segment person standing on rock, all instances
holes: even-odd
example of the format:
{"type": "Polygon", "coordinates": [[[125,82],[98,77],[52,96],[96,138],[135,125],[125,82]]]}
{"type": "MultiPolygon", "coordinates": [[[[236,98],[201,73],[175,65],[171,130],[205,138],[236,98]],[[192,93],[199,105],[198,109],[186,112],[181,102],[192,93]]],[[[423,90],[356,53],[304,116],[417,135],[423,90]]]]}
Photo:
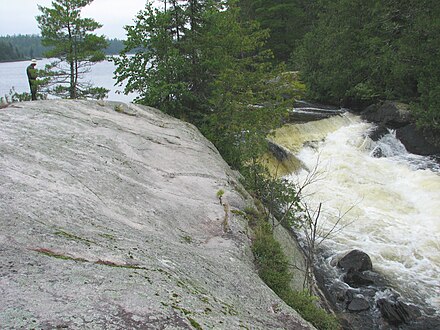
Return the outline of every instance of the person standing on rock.
{"type": "Polygon", "coordinates": [[[30,64],[27,68],[27,70],[26,70],[30,88],[32,99],[33,100],[37,100],[37,85],[38,87],[37,80],[37,71],[35,67],[37,63],[36,59],[32,59],[30,64]]]}

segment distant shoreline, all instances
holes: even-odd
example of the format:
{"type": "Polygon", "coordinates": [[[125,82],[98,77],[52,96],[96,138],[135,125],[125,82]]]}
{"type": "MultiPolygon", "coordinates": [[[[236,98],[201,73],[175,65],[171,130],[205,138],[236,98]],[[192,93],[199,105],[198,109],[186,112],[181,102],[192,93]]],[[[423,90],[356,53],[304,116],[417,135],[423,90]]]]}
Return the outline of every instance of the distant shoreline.
{"type": "MultiPolygon", "coordinates": [[[[8,60],[0,60],[0,63],[5,63],[18,62],[31,61],[30,57],[29,59],[24,59],[8,60]]],[[[42,60],[44,58],[35,58],[38,60],[42,60]]]]}

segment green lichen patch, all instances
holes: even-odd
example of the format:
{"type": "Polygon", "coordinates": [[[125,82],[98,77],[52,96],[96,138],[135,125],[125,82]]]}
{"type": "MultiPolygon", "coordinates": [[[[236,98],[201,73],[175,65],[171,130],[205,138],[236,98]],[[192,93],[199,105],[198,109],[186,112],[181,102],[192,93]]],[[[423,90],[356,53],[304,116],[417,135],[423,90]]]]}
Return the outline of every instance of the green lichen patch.
{"type": "Polygon", "coordinates": [[[112,240],[116,240],[115,236],[111,234],[105,233],[100,233],[99,236],[100,236],[107,239],[112,240]]]}
{"type": "Polygon", "coordinates": [[[192,237],[188,235],[184,235],[183,237],[182,235],[182,241],[185,243],[189,244],[193,243],[193,239],[192,237]]]}
{"type": "Polygon", "coordinates": [[[202,330],[203,328],[201,326],[197,321],[190,317],[187,317],[188,320],[193,327],[198,330],[202,330]]]}
{"type": "Polygon", "coordinates": [[[47,256],[59,259],[66,260],[72,260],[78,262],[86,262],[88,261],[82,258],[78,258],[66,255],[49,249],[43,248],[35,248],[37,249],[32,249],[32,250],[47,256]]]}
{"type": "Polygon", "coordinates": [[[128,263],[119,264],[111,261],[98,259],[95,263],[96,264],[103,265],[111,267],[121,268],[134,269],[141,269],[146,270],[146,268],[145,267],[134,264],[126,264],[128,263]]]}
{"type": "Polygon", "coordinates": [[[93,242],[84,238],[82,238],[73,234],[67,232],[63,230],[59,230],[55,232],[55,235],[66,238],[72,240],[76,241],[81,242],[89,246],[95,242],[93,242]]]}

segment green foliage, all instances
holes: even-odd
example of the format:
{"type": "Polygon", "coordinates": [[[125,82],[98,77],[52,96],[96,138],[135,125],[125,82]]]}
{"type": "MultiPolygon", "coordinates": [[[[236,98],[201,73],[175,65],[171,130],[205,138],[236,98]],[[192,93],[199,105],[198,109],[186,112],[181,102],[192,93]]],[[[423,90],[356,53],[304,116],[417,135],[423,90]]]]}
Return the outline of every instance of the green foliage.
{"type": "Polygon", "coordinates": [[[0,44],[3,40],[3,42],[10,43],[16,50],[16,56],[15,56],[6,60],[13,61],[27,59],[38,58],[42,58],[44,53],[47,49],[47,47],[44,47],[41,42],[41,37],[37,35],[20,35],[4,36],[0,36],[0,44]]]}
{"type": "MultiPolygon", "coordinates": [[[[37,35],[20,35],[4,36],[0,36],[0,61],[13,61],[36,58],[43,58],[44,53],[48,51],[48,47],[43,46],[42,43],[41,36],[37,35]]],[[[115,55],[120,53],[124,47],[123,41],[115,38],[113,39],[107,39],[108,46],[104,50],[105,55],[115,55]]]]}
{"type": "Polygon", "coordinates": [[[120,53],[124,48],[124,42],[125,41],[114,38],[112,39],[108,39],[106,40],[108,45],[105,49],[104,52],[106,55],[115,55],[120,53]]]}
{"type": "Polygon", "coordinates": [[[240,21],[239,11],[234,1],[188,1],[183,3],[172,1],[166,11],[154,8],[150,1],[144,10],[138,13],[133,26],[127,27],[128,40],[120,58],[114,58],[117,66],[115,74],[119,83],[126,82],[125,92],[137,92],[139,96],[136,101],[156,107],[167,113],[192,122],[213,142],[231,166],[239,169],[248,161],[256,158],[267,148],[264,138],[271,129],[280,124],[287,113],[281,97],[269,82],[279,73],[270,63],[272,53],[262,50],[268,33],[260,29],[258,24],[240,21]],[[127,56],[134,48],[138,50],[134,56],[127,56]]]}
{"type": "Polygon", "coordinates": [[[90,32],[92,32],[102,26],[91,18],[81,18],[81,11],[85,6],[90,4],[94,0],[56,0],[52,2],[53,8],[38,6],[42,14],[36,18],[41,30],[42,38],[42,44],[48,48],[45,54],[46,57],[58,59],[46,66],[46,71],[47,83],[46,88],[49,93],[62,97],[67,97],[72,99],[89,97],[94,98],[103,98],[108,91],[102,88],[95,88],[89,83],[80,81],[83,75],[89,71],[91,66],[95,63],[106,59],[103,50],[108,46],[104,36],[98,36],[90,32]]]}
{"type": "Polygon", "coordinates": [[[220,204],[222,204],[222,198],[225,192],[223,192],[225,191],[221,189],[217,191],[216,195],[219,200],[220,204]]]}
{"type": "Polygon", "coordinates": [[[0,37],[0,62],[5,61],[10,61],[14,60],[23,59],[23,54],[18,50],[16,46],[15,46],[9,41],[6,38],[0,37]]]}
{"type": "Polygon", "coordinates": [[[283,253],[280,244],[274,239],[271,226],[266,222],[262,222],[255,230],[255,235],[252,246],[252,250],[254,254],[259,275],[270,288],[279,295],[286,295],[285,291],[289,290],[291,276],[287,259],[283,253]]]}
{"type": "Polygon", "coordinates": [[[412,8],[414,18],[411,26],[407,28],[408,32],[402,38],[402,51],[406,57],[412,59],[410,63],[412,67],[411,74],[417,74],[417,90],[420,95],[419,99],[415,101],[412,107],[415,111],[418,126],[431,131],[432,141],[440,146],[440,103],[439,99],[440,93],[440,58],[437,54],[440,46],[440,41],[438,37],[440,30],[440,3],[426,0],[416,4],[415,8],[412,8]]]}
{"type": "Polygon", "coordinates": [[[308,292],[296,292],[291,289],[290,284],[292,275],[289,270],[289,263],[281,248],[280,244],[273,237],[271,225],[267,222],[260,219],[255,229],[255,236],[253,242],[252,248],[255,258],[259,274],[263,280],[280,298],[297,311],[303,318],[311,323],[318,329],[322,330],[327,329],[331,330],[341,329],[336,318],[321,308],[317,306],[315,297],[311,296],[308,292]]]}
{"type": "MultiPolygon", "coordinates": [[[[270,176],[267,170],[259,163],[250,164],[242,169],[242,173],[245,179],[244,183],[247,190],[253,193],[253,195],[264,203],[264,208],[261,212],[266,214],[267,222],[273,215],[281,225],[288,229],[299,226],[299,220],[296,215],[297,212],[302,211],[302,207],[300,201],[298,189],[295,184],[283,178],[275,178],[270,176]]],[[[272,222],[272,226],[277,225],[272,222]]]]}
{"type": "Polygon", "coordinates": [[[316,19],[315,14],[316,0],[280,0],[276,1],[256,0],[241,0],[239,3],[242,10],[244,19],[258,21],[261,25],[261,27],[269,31],[269,37],[267,41],[266,48],[272,50],[274,54],[274,59],[278,62],[288,62],[292,53],[296,48],[306,32],[309,31],[316,19]]]}
{"type": "Polygon", "coordinates": [[[291,291],[285,291],[283,295],[280,296],[286,303],[300,313],[302,317],[311,323],[318,329],[322,330],[326,329],[331,330],[337,330],[341,328],[335,316],[328,313],[323,309],[317,306],[316,302],[317,298],[312,296],[307,292],[298,292],[290,290],[291,291]]]}
{"type": "Polygon", "coordinates": [[[432,0],[413,1],[403,2],[395,0],[339,0],[335,1],[324,1],[318,12],[318,22],[305,36],[292,61],[299,63],[302,74],[310,92],[309,97],[325,102],[348,106],[361,107],[381,99],[395,99],[406,102],[412,102],[419,127],[438,132],[440,108],[437,103],[437,89],[440,84],[440,59],[437,54],[440,43],[438,36],[440,32],[440,3],[432,0]]]}
{"type": "MultiPolygon", "coordinates": [[[[380,39],[380,16],[376,9],[377,0],[357,1],[340,0],[336,2],[329,2],[324,11],[320,16],[316,27],[305,36],[300,49],[295,53],[300,64],[303,76],[309,87],[313,97],[328,102],[339,104],[350,104],[361,102],[367,95],[374,96],[382,89],[382,97],[384,92],[383,78],[389,68],[376,61],[384,56],[392,55],[391,51],[387,48],[387,44],[380,39]],[[374,81],[377,77],[380,81],[374,81]]],[[[391,57],[387,59],[394,61],[391,57]]]]}
{"type": "MultiPolygon", "coordinates": [[[[8,94],[3,96],[0,96],[0,104],[6,104],[20,102],[26,101],[30,101],[31,99],[31,94],[26,92],[20,93],[16,92],[14,87],[12,87],[8,94]]],[[[46,99],[46,95],[39,93],[37,93],[37,99],[46,99]]]]}
{"type": "Polygon", "coordinates": [[[180,24],[173,26],[173,17],[171,11],[165,12],[153,7],[152,2],[147,2],[146,8],[137,14],[134,26],[127,26],[127,39],[124,50],[119,58],[114,59],[116,66],[115,77],[119,83],[126,81],[125,93],[136,92],[140,94],[136,100],[138,103],[147,104],[158,108],[165,112],[178,117],[184,117],[184,113],[189,111],[188,106],[192,97],[190,86],[185,82],[185,78],[188,73],[188,61],[175,39],[180,40],[180,29],[185,28],[180,24]],[[128,55],[133,49],[138,51],[133,57],[128,55]]]}

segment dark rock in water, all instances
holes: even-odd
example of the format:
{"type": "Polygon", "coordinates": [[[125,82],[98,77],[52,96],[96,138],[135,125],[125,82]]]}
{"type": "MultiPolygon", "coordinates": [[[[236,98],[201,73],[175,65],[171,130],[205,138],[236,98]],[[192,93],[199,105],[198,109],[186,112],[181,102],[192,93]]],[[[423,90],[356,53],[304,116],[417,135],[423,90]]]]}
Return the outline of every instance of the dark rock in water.
{"type": "Polygon", "coordinates": [[[399,128],[407,125],[412,122],[412,117],[407,105],[406,104],[390,101],[386,101],[371,105],[364,110],[361,114],[363,118],[371,122],[380,123],[385,126],[391,128],[399,128]]]}
{"type": "Polygon", "coordinates": [[[371,259],[363,252],[356,249],[345,254],[334,257],[329,264],[325,262],[324,267],[316,269],[321,276],[317,276],[318,284],[338,316],[343,330],[370,330],[374,329],[407,330],[439,330],[440,318],[433,312],[423,306],[419,307],[402,301],[398,294],[391,289],[387,279],[378,273],[372,271],[371,259]],[[365,265],[362,261],[354,265],[345,263],[354,256],[358,256],[361,261],[366,260],[365,265]],[[343,268],[343,274],[338,270],[336,277],[331,278],[332,271],[328,266],[343,268]],[[340,282],[341,276],[345,282],[340,282]]]}
{"type": "Polygon", "coordinates": [[[354,271],[360,272],[368,270],[372,270],[372,263],[370,257],[365,252],[358,250],[352,250],[346,254],[341,257],[337,263],[337,266],[347,271],[353,270],[354,271]]]}
{"type": "Polygon", "coordinates": [[[369,133],[369,137],[374,141],[378,141],[384,136],[388,134],[389,134],[389,129],[385,126],[383,125],[379,125],[369,133]]]}
{"type": "Polygon", "coordinates": [[[332,294],[331,296],[335,299],[334,303],[337,302],[343,302],[347,300],[347,295],[350,288],[346,283],[337,281],[339,282],[334,282],[330,287],[329,289],[332,294]]]}
{"type": "Polygon", "coordinates": [[[377,141],[387,133],[386,128],[396,129],[396,136],[403,144],[409,152],[420,155],[431,155],[440,154],[440,146],[436,146],[433,142],[429,142],[434,140],[435,132],[427,132],[417,129],[410,111],[408,105],[401,103],[389,101],[383,102],[371,105],[364,110],[360,115],[366,120],[378,124],[378,127],[370,133],[370,138],[375,141],[377,141]]]}
{"type": "Polygon", "coordinates": [[[377,147],[375,147],[371,153],[371,156],[375,158],[380,158],[385,157],[385,155],[382,149],[383,148],[377,147]]]}
{"type": "Polygon", "coordinates": [[[396,137],[404,144],[406,148],[409,152],[421,155],[427,155],[440,154],[440,146],[436,146],[429,142],[426,138],[423,132],[417,128],[415,124],[411,124],[404,127],[400,128],[396,130],[396,137]]]}
{"type": "Polygon", "coordinates": [[[391,324],[396,325],[405,323],[407,324],[415,320],[421,316],[421,312],[416,306],[412,305],[406,304],[396,299],[391,300],[383,298],[377,301],[377,305],[384,319],[391,324]]]}
{"type": "Polygon", "coordinates": [[[350,302],[347,307],[348,310],[352,312],[358,312],[366,310],[368,310],[370,307],[368,300],[364,298],[364,297],[360,295],[361,296],[354,297],[350,302]]]}
{"type": "Polygon", "coordinates": [[[363,272],[359,272],[352,269],[350,269],[344,277],[344,281],[352,287],[357,288],[364,286],[372,285],[375,284],[375,278],[374,273],[365,271],[363,272]]]}
{"type": "Polygon", "coordinates": [[[333,116],[341,114],[341,111],[319,111],[312,109],[303,110],[299,109],[295,109],[294,111],[291,111],[290,110],[288,120],[289,118],[289,122],[299,123],[303,122],[307,122],[319,120],[329,118],[333,116]]]}
{"type": "MultiPolygon", "coordinates": [[[[370,139],[377,142],[378,141],[388,134],[390,134],[390,130],[385,126],[381,124],[380,124],[370,131],[368,135],[370,139]]],[[[378,145],[371,151],[370,155],[375,158],[379,158],[386,157],[386,152],[378,145]]]]}
{"type": "Polygon", "coordinates": [[[270,152],[280,161],[282,161],[289,158],[290,157],[290,153],[288,150],[281,146],[269,140],[268,141],[268,147],[270,152]]]}

